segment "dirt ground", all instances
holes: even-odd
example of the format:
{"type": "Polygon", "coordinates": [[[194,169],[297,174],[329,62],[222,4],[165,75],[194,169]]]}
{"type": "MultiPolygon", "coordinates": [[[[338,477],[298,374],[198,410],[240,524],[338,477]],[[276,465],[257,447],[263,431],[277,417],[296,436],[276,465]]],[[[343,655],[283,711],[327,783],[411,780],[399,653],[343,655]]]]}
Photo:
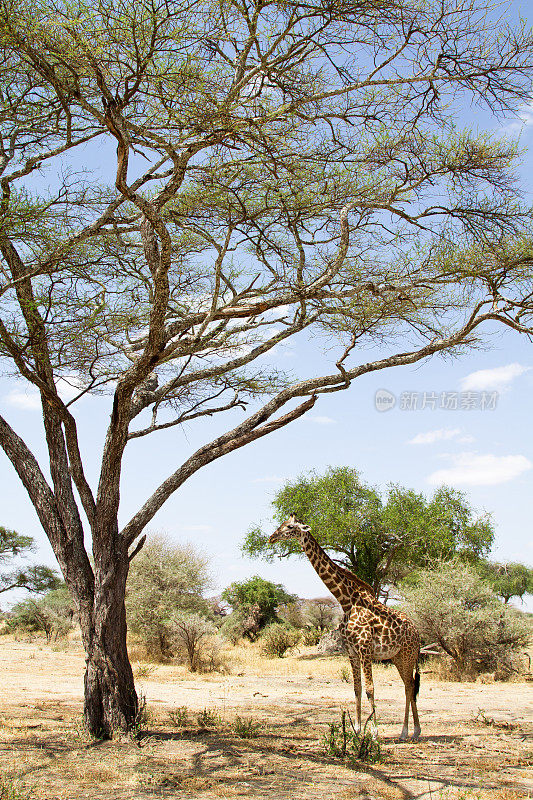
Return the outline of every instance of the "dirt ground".
{"type": "Polygon", "coordinates": [[[136,738],[123,736],[109,742],[93,742],[81,725],[83,654],[77,641],[63,646],[46,645],[41,639],[22,643],[4,635],[0,640],[0,800],[25,800],[30,797],[51,800],[143,800],[156,797],[207,800],[211,798],[257,798],[261,800],[458,800],[515,800],[533,797],[532,747],[533,715],[533,683],[453,683],[436,681],[423,670],[419,706],[423,735],[418,743],[398,743],[403,707],[403,687],[393,667],[379,666],[374,670],[382,760],[377,764],[347,763],[324,752],[322,740],[330,722],[339,721],[341,708],[353,709],[353,688],[346,681],[346,660],[342,657],[319,657],[310,650],[285,659],[262,659],[252,651],[235,658],[230,675],[192,676],[181,667],[137,664],[137,685],[147,701],[147,719],[136,738]],[[255,738],[240,738],[235,727],[237,716],[254,730],[255,738]],[[210,712],[212,727],[202,727],[197,715],[205,709],[210,712]]]}

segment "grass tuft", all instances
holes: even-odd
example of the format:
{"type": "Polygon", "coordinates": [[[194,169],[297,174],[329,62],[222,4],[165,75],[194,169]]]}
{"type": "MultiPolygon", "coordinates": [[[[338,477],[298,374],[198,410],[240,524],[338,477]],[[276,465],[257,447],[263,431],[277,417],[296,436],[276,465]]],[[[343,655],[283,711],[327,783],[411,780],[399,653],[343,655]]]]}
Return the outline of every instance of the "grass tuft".
{"type": "Polygon", "coordinates": [[[233,724],[233,729],[237,736],[244,739],[248,739],[257,738],[260,734],[261,724],[253,721],[252,717],[246,718],[242,718],[237,716],[233,724]]]}
{"type": "Polygon", "coordinates": [[[30,800],[35,797],[33,791],[25,789],[19,781],[0,775],[0,800],[30,800]]]}
{"type": "Polygon", "coordinates": [[[173,724],[177,727],[184,727],[188,724],[189,718],[189,714],[188,710],[186,706],[181,706],[174,709],[169,710],[168,715],[173,724]]]}

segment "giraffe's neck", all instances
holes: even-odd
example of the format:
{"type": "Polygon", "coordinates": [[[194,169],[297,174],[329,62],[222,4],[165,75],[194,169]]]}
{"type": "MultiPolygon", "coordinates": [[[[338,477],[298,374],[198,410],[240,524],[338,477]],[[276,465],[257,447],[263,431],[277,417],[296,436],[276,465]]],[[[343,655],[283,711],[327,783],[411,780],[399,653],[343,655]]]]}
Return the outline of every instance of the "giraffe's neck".
{"type": "Polygon", "coordinates": [[[338,565],[329,557],[309,531],[301,536],[301,545],[315,570],[328,589],[336,598],[344,610],[349,610],[364,598],[373,597],[373,590],[369,585],[338,565]]]}

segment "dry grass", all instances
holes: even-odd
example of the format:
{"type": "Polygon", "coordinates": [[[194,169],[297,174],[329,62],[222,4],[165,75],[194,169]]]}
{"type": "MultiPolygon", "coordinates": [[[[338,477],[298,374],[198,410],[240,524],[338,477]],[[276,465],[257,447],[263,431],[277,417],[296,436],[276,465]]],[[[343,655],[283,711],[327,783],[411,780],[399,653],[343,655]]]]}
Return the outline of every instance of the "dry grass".
{"type": "Polygon", "coordinates": [[[423,739],[417,744],[397,744],[403,705],[403,687],[394,668],[379,665],[374,669],[379,724],[385,761],[377,765],[348,766],[323,754],[322,736],[343,706],[353,708],[353,688],[341,676],[349,661],[344,657],[318,657],[312,648],[303,648],[285,658],[266,658],[256,644],[225,648],[232,665],[231,675],[192,675],[182,666],[146,663],[137,652],[134,661],[140,686],[148,698],[149,718],[139,740],[124,736],[105,743],[93,743],[81,724],[83,653],[78,641],[72,639],[65,651],[56,652],[38,640],[19,642],[0,636],[0,773],[18,789],[12,800],[148,800],[158,797],[203,800],[240,797],[268,800],[404,800],[412,796],[432,800],[518,800],[527,797],[526,771],[529,758],[525,717],[529,686],[522,684],[444,684],[423,673],[421,704],[423,739]],[[187,707],[185,724],[176,724],[169,711],[187,707]],[[209,726],[199,724],[204,708],[215,722],[209,726]],[[487,709],[487,722],[474,718],[480,708],[487,709]]]}

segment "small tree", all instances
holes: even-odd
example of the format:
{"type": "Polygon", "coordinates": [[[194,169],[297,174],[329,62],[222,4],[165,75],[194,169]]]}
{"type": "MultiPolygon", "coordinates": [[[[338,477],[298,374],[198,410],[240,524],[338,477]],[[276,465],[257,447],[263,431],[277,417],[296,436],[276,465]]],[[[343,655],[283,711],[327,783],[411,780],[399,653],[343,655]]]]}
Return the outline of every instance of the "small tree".
{"type": "Polygon", "coordinates": [[[150,655],[156,658],[173,658],[172,636],[174,615],[176,611],[200,613],[205,617],[213,616],[211,604],[202,595],[211,585],[208,558],[189,545],[176,544],[167,537],[160,534],[152,537],[131,565],[127,586],[127,607],[128,623],[132,632],[143,644],[150,655]]]}
{"type": "Polygon", "coordinates": [[[280,584],[275,584],[258,576],[254,576],[246,580],[233,583],[222,592],[222,598],[231,605],[233,612],[238,614],[238,618],[243,627],[243,634],[253,640],[266,625],[278,621],[277,611],[280,606],[294,602],[296,597],[286,592],[285,588],[280,584]]]}
{"type": "Polygon", "coordinates": [[[44,632],[48,642],[66,635],[74,627],[74,608],[71,596],[64,584],[60,588],[49,591],[44,597],[37,600],[31,598],[15,605],[11,610],[8,617],[8,629],[15,631],[44,632]]]}
{"type": "Polygon", "coordinates": [[[325,598],[319,598],[306,601],[304,605],[303,612],[304,618],[306,623],[313,628],[317,629],[320,634],[325,632],[334,628],[339,621],[342,614],[340,607],[336,600],[327,597],[325,598]]]}
{"type": "MultiPolygon", "coordinates": [[[[42,565],[31,565],[0,572],[0,593],[6,592],[12,589],[25,589],[34,593],[42,593],[59,587],[62,583],[56,571],[49,567],[42,565]]],[[[32,537],[22,535],[13,530],[0,527],[0,565],[11,561],[19,556],[26,557],[30,551],[34,549],[34,542],[32,537]]]]}
{"type": "Polygon", "coordinates": [[[521,563],[511,562],[504,564],[489,562],[482,562],[479,567],[480,574],[489,582],[495,593],[503,599],[506,604],[514,597],[518,598],[523,602],[524,595],[529,594],[533,594],[533,569],[521,563]]]}
{"type": "Polygon", "coordinates": [[[201,671],[205,660],[207,645],[217,633],[217,629],[214,623],[197,613],[178,612],[172,615],[170,626],[170,636],[175,656],[186,663],[192,672],[201,671]]]}
{"type": "Polygon", "coordinates": [[[455,561],[440,563],[435,569],[421,571],[413,585],[403,585],[401,590],[404,598],[403,608],[418,628],[425,642],[437,642],[453,661],[458,677],[473,675],[480,672],[498,670],[510,672],[514,656],[528,645],[531,637],[531,627],[527,620],[505,606],[471,566],[455,561]]]}
{"type": "MultiPolygon", "coordinates": [[[[397,583],[415,570],[428,566],[438,558],[451,558],[458,555],[466,559],[476,559],[489,551],[494,535],[492,524],[487,514],[477,517],[464,494],[450,487],[440,487],[431,498],[396,485],[390,485],[384,497],[376,489],[365,484],[356,470],[349,467],[330,468],[322,475],[312,472],[287,483],[277,492],[272,502],[275,520],[279,523],[293,513],[308,524],[319,543],[342,565],[373,586],[376,595],[388,596],[388,586],[397,583]]],[[[298,541],[269,544],[269,534],[256,527],[248,532],[242,548],[245,555],[270,560],[280,555],[302,555],[298,541]]]]}

